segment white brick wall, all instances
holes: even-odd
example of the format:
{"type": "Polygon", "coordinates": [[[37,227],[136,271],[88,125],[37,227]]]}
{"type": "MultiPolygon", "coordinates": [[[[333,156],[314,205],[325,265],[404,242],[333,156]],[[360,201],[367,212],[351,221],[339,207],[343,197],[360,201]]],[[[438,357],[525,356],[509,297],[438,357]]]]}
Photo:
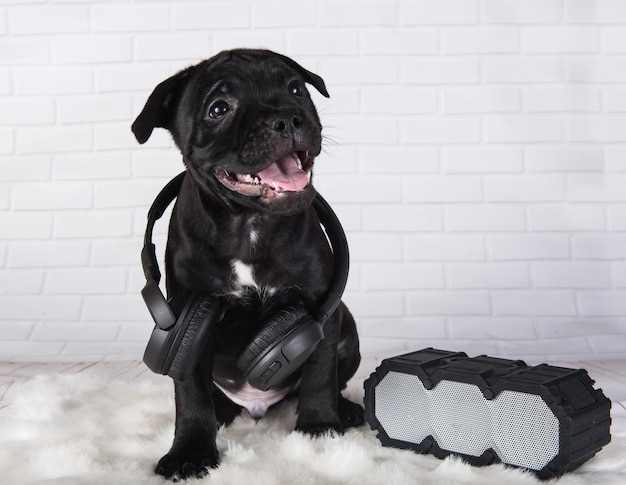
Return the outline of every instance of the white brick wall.
{"type": "MultiPolygon", "coordinates": [[[[364,351],[389,353],[426,346],[540,361],[548,358],[626,358],[626,2],[619,0],[241,0],[236,2],[96,0],[81,2],[58,0],[6,0],[0,3],[0,360],[96,360],[140,358],[152,325],[138,293],[143,281],[138,259],[147,208],[161,185],[183,167],[168,135],[159,129],[145,146],[137,146],[129,127],[154,85],[181,68],[229,47],[266,47],[286,53],[324,77],[332,97],[328,100],[314,93],[325,127],[326,147],[317,164],[316,183],[341,216],[351,244],[352,270],[345,298],[358,320],[364,351]]],[[[155,231],[163,246],[165,223],[155,231]]]]}

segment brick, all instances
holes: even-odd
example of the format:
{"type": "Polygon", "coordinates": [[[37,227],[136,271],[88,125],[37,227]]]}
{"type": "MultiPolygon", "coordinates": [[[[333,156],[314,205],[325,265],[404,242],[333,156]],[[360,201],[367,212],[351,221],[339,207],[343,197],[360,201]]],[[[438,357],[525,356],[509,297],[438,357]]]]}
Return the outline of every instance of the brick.
{"type": "Polygon", "coordinates": [[[606,160],[606,167],[608,172],[626,172],[626,147],[614,146],[609,146],[605,148],[606,160]]]}
{"type": "Polygon", "coordinates": [[[211,34],[211,41],[212,48],[211,52],[204,55],[203,57],[209,57],[210,54],[233,48],[233,46],[252,46],[272,50],[276,52],[287,52],[286,46],[285,35],[281,31],[267,30],[242,30],[238,31],[218,30],[211,34]]]}
{"type": "MultiPolygon", "coordinates": [[[[145,344],[151,336],[152,328],[144,322],[121,322],[118,338],[119,342],[138,342],[145,344]]],[[[106,325],[107,329],[111,325],[106,325]]]]}
{"type": "Polygon", "coordinates": [[[405,146],[387,146],[383,147],[375,146],[365,146],[360,150],[361,158],[361,164],[365,173],[372,174],[384,174],[429,173],[435,173],[439,172],[439,149],[435,148],[416,148],[405,146]]]}
{"type": "Polygon", "coordinates": [[[12,192],[12,208],[19,210],[50,210],[50,211],[62,209],[87,209],[92,207],[92,195],[91,184],[87,182],[81,183],[34,183],[21,183],[14,186],[12,192]]]}
{"type": "Polygon", "coordinates": [[[115,92],[142,91],[141,103],[144,103],[154,87],[162,81],[174,74],[167,64],[138,64],[134,65],[96,67],[95,72],[95,88],[97,93],[115,92]]]}
{"type": "Polygon", "coordinates": [[[587,317],[619,317],[626,314],[626,292],[614,291],[612,292],[597,292],[581,293],[578,295],[582,316],[587,317]]]}
{"type": "Polygon", "coordinates": [[[606,88],[605,100],[606,110],[609,112],[626,112],[626,89],[622,88],[606,88]]]}
{"type": "Polygon", "coordinates": [[[172,177],[181,170],[180,154],[177,150],[165,149],[152,149],[145,146],[143,149],[133,151],[131,161],[132,173],[137,177],[143,178],[152,177],[172,177]]]}
{"type": "Polygon", "coordinates": [[[72,95],[93,93],[93,75],[91,69],[82,67],[48,67],[46,68],[30,68],[16,69],[14,72],[15,93],[21,95],[51,95],[68,94],[72,95]]]}
{"type": "MultiPolygon", "coordinates": [[[[285,33],[286,40],[286,44],[288,51],[291,56],[345,56],[358,54],[359,50],[359,34],[358,30],[348,29],[326,30],[321,36],[319,30],[314,28],[302,28],[295,31],[289,31],[285,33]]],[[[328,68],[319,70],[324,73],[324,79],[331,72],[328,68]]],[[[334,63],[332,67],[339,67],[341,63],[334,63]]]]}
{"type": "Polygon", "coordinates": [[[605,229],[604,211],[602,207],[590,205],[563,205],[549,206],[537,205],[529,208],[529,217],[531,230],[536,231],[601,231],[605,229]]]}
{"type": "Polygon", "coordinates": [[[452,206],[446,208],[446,215],[448,227],[450,231],[496,231],[500,232],[515,231],[524,231],[526,228],[525,216],[523,207],[492,205],[487,206],[473,205],[467,205],[463,206],[452,206]]]}
{"type": "Polygon", "coordinates": [[[389,234],[357,233],[353,233],[348,235],[351,259],[355,261],[400,261],[402,252],[402,239],[401,235],[389,234]]]}
{"type": "Polygon", "coordinates": [[[591,56],[587,57],[572,57],[567,59],[565,65],[565,79],[570,82],[591,83],[622,83],[626,82],[626,59],[621,57],[612,57],[591,56]]]}
{"type": "Polygon", "coordinates": [[[615,207],[609,207],[609,227],[611,231],[626,231],[626,207],[620,206],[615,207]]]}
{"type": "Polygon", "coordinates": [[[609,267],[606,263],[596,262],[579,262],[570,261],[566,262],[544,262],[533,264],[533,280],[536,288],[610,288],[610,274],[609,267]]]}
{"type": "Polygon", "coordinates": [[[604,356],[608,356],[609,353],[615,353],[617,358],[623,357],[623,349],[626,348],[626,340],[622,331],[622,335],[598,336],[592,336],[588,339],[596,352],[604,356]]]}
{"type": "Polygon", "coordinates": [[[18,125],[31,125],[35,124],[40,125],[52,124],[55,120],[55,107],[53,99],[45,99],[30,97],[10,97],[0,100],[0,124],[13,126],[18,125]]]}
{"type": "Polygon", "coordinates": [[[470,88],[448,88],[444,89],[444,112],[454,114],[488,113],[497,112],[519,112],[521,107],[520,92],[518,89],[505,87],[506,88],[494,87],[482,88],[472,87],[470,88]]]}
{"type": "Polygon", "coordinates": [[[586,235],[575,235],[572,237],[573,253],[575,258],[580,259],[587,259],[610,260],[622,259],[626,258],[626,236],[614,234],[590,234],[586,235]]]}
{"type": "Polygon", "coordinates": [[[127,36],[97,36],[91,35],[87,37],[67,36],[58,37],[51,39],[51,49],[53,58],[57,64],[91,64],[117,62],[129,62],[132,58],[131,39],[127,36]]]}
{"type": "Polygon", "coordinates": [[[626,44],[626,30],[622,27],[608,27],[601,30],[602,53],[613,54],[622,54],[626,53],[625,42],[626,44]]]}
{"type": "MultiPolygon", "coordinates": [[[[537,322],[537,326],[541,337],[546,338],[581,337],[587,337],[590,335],[589,322],[582,319],[542,319],[537,322]]],[[[626,324],[611,320],[606,321],[596,320],[593,323],[594,333],[603,334],[622,334],[626,329],[626,324]]]]}
{"type": "Polygon", "coordinates": [[[91,247],[90,262],[92,266],[132,266],[138,263],[139,253],[142,243],[141,239],[137,238],[132,239],[106,240],[96,240],[92,242],[91,247]]]}
{"type": "Polygon", "coordinates": [[[354,178],[335,177],[324,181],[317,184],[329,195],[329,198],[335,202],[344,203],[365,203],[388,202],[399,202],[402,196],[401,185],[401,180],[395,177],[375,178],[360,178],[358,183],[351,182],[354,178]]]}
{"type": "Polygon", "coordinates": [[[17,239],[41,239],[50,237],[52,223],[52,215],[48,213],[26,212],[0,212],[0,239],[16,240],[17,239]]]}
{"type": "Polygon", "coordinates": [[[604,152],[602,148],[590,146],[586,147],[577,145],[576,147],[566,146],[529,146],[525,148],[525,155],[529,172],[547,172],[551,171],[574,172],[590,171],[595,172],[603,171],[604,165],[604,152]]]}
{"type": "Polygon", "coordinates": [[[253,27],[276,27],[283,28],[287,25],[291,27],[307,26],[311,26],[315,24],[315,19],[316,3],[312,1],[301,1],[297,2],[289,1],[267,1],[263,2],[251,2],[251,18],[253,27]],[[280,11],[280,16],[275,13],[280,11]]]}
{"type": "Polygon", "coordinates": [[[9,186],[0,184],[0,210],[4,210],[9,209],[10,203],[10,199],[9,186]]]}
{"type": "Polygon", "coordinates": [[[395,25],[396,21],[396,14],[395,5],[392,3],[373,0],[333,0],[335,1],[321,0],[317,4],[319,20],[323,26],[368,26],[373,24],[378,25],[395,25]]]}
{"type": "Polygon", "coordinates": [[[554,142],[561,141],[563,137],[562,121],[558,118],[526,117],[502,117],[485,119],[485,138],[488,143],[506,143],[511,142],[520,143],[543,142],[554,142]]]}
{"type": "Polygon", "coordinates": [[[57,269],[47,270],[46,277],[45,293],[51,295],[78,295],[101,294],[123,294],[126,290],[126,286],[127,272],[125,268],[117,269],[99,269],[82,268],[78,269],[57,269]]]}
{"type": "Polygon", "coordinates": [[[19,7],[13,8],[8,11],[9,28],[11,33],[17,34],[75,33],[89,32],[89,9],[83,6],[64,5],[46,6],[37,5],[39,6],[19,7]]]}
{"type": "Polygon", "coordinates": [[[617,202],[626,201],[626,194],[624,191],[624,186],[626,179],[626,175],[613,175],[609,176],[594,174],[574,174],[569,177],[569,188],[570,200],[574,201],[593,202],[591,201],[604,202],[617,202]]]}
{"type": "Polygon", "coordinates": [[[570,259],[570,253],[569,237],[565,235],[548,235],[526,234],[521,234],[517,235],[494,235],[489,237],[488,242],[489,251],[491,258],[496,261],[507,260],[533,260],[556,259],[570,259]]]}
{"type": "Polygon", "coordinates": [[[400,78],[403,83],[414,84],[431,84],[435,85],[448,84],[469,84],[479,82],[480,77],[479,70],[479,61],[470,59],[456,59],[447,57],[442,59],[416,58],[406,58],[400,60],[400,78]]]}
{"type": "MultiPolygon", "coordinates": [[[[135,32],[166,30],[170,30],[170,7],[165,4],[161,5],[157,4],[117,4],[91,5],[91,11],[92,27],[95,32],[135,32]]],[[[201,18],[206,21],[215,17],[214,15],[201,18]]],[[[176,18],[177,7],[174,10],[174,18],[176,18]]],[[[182,7],[178,5],[178,9],[182,7]]]]}
{"type": "Polygon", "coordinates": [[[565,20],[571,23],[584,23],[599,24],[606,23],[610,24],[615,23],[620,23],[626,21],[626,5],[620,0],[570,0],[566,12],[565,20]]]}
{"type": "Polygon", "coordinates": [[[566,194],[566,187],[565,178],[560,175],[540,175],[534,176],[494,177],[488,178],[485,182],[485,188],[486,200],[490,202],[519,202],[526,201],[530,202],[545,201],[561,201],[565,200],[566,194]]]}
{"type": "Polygon", "coordinates": [[[483,146],[479,147],[456,147],[446,148],[444,152],[444,172],[449,173],[494,173],[521,172],[523,169],[522,150],[518,147],[498,147],[483,146]]]}
{"type": "Polygon", "coordinates": [[[319,112],[324,116],[338,114],[357,114],[360,110],[360,88],[348,86],[346,87],[333,87],[330,90],[330,99],[324,98],[314,90],[310,91],[319,112]]]}
{"type": "Polygon", "coordinates": [[[391,336],[402,339],[410,339],[418,336],[422,338],[442,339],[446,338],[446,327],[444,319],[431,317],[429,318],[394,318],[393,320],[369,319],[364,322],[363,331],[359,334],[369,337],[380,337],[382,338],[391,336]]]}
{"type": "Polygon", "coordinates": [[[576,315],[576,303],[573,293],[568,291],[549,291],[543,290],[539,291],[509,291],[505,292],[499,291],[492,293],[495,315],[501,316],[514,315],[535,315],[558,316],[571,316],[576,315]]]}
{"type": "Polygon", "coordinates": [[[88,211],[84,212],[64,211],[56,214],[54,228],[54,236],[57,238],[89,238],[130,236],[132,232],[132,219],[128,211],[88,211]]]}
{"type": "Polygon", "coordinates": [[[363,29],[360,34],[360,45],[363,54],[370,55],[379,55],[383,54],[390,55],[433,55],[438,53],[439,49],[439,45],[438,34],[436,30],[406,29],[399,28],[387,29],[371,28],[373,29],[363,29]]]}
{"type": "Polygon", "coordinates": [[[622,142],[626,141],[626,117],[596,117],[594,118],[572,118],[568,120],[569,141],[576,142],[592,142],[601,143],[622,142]]]}
{"type": "Polygon", "coordinates": [[[150,318],[149,314],[142,300],[135,295],[129,296],[92,296],[84,297],[83,305],[81,315],[82,321],[144,321],[148,322],[150,318]]]}
{"type": "Polygon", "coordinates": [[[401,0],[398,5],[398,17],[402,25],[444,25],[467,24],[478,24],[479,16],[478,2],[474,0],[401,0]]]}
{"type": "Polygon", "coordinates": [[[91,322],[87,325],[82,322],[42,322],[35,327],[32,335],[32,339],[39,342],[44,341],[92,341],[105,342],[114,340],[118,331],[118,325],[102,324],[91,322]]]}
{"type": "Polygon", "coordinates": [[[128,178],[131,174],[131,169],[130,154],[117,152],[109,153],[65,154],[63,153],[55,155],[52,164],[52,175],[54,180],[101,180],[111,178],[128,178]]]}
{"type": "MultiPolygon", "coordinates": [[[[622,262],[614,262],[611,266],[614,284],[616,288],[626,288],[626,263],[622,262]]],[[[623,324],[626,325],[626,323],[623,324]]]]}
{"type": "Polygon", "coordinates": [[[398,80],[397,63],[395,59],[387,57],[368,56],[364,58],[349,58],[345,59],[331,58],[326,59],[320,62],[319,72],[324,73],[324,78],[328,85],[341,84],[363,85],[374,84],[395,84],[398,80]]]}
{"type": "Polygon", "coordinates": [[[562,11],[562,5],[560,0],[487,0],[484,6],[484,16],[485,22],[493,24],[557,24],[561,19],[562,11]]]}
{"type": "Polygon", "coordinates": [[[455,289],[505,288],[529,288],[529,272],[526,264],[506,263],[455,263],[448,266],[449,287],[455,289]]]}
{"type": "Polygon", "coordinates": [[[10,269],[4,269],[0,273],[0,295],[35,295],[40,294],[43,287],[44,273],[41,269],[32,270],[10,269]]]}
{"type": "Polygon", "coordinates": [[[475,202],[483,200],[482,183],[478,178],[462,177],[455,177],[428,176],[424,177],[406,177],[403,181],[403,186],[404,200],[411,202],[475,202]]]}
{"type": "Polygon", "coordinates": [[[520,38],[518,29],[514,28],[487,28],[483,27],[478,29],[443,30],[442,34],[442,49],[445,54],[453,55],[460,54],[496,54],[515,53],[520,51],[520,38]]]}
{"type": "MultiPolygon", "coordinates": [[[[29,335],[31,335],[34,323],[21,321],[2,321],[3,335],[3,341],[23,341],[28,339],[29,335]]],[[[0,347],[6,347],[10,346],[12,342],[0,342],[0,347]]],[[[3,357],[3,361],[5,361],[7,353],[1,350],[3,357]]]]}
{"type": "Polygon", "coordinates": [[[371,264],[365,264],[362,273],[362,277],[365,283],[365,290],[400,290],[431,289],[444,288],[445,284],[444,277],[443,264],[424,263],[418,264],[397,263],[371,264]]]}
{"type": "Polygon", "coordinates": [[[338,216],[345,231],[354,231],[354,232],[362,230],[361,217],[361,205],[350,206],[350,205],[333,204],[333,208],[338,216]]]}
{"type": "Polygon", "coordinates": [[[331,139],[335,139],[340,140],[342,144],[361,144],[365,145],[378,144],[395,145],[398,141],[398,130],[397,119],[390,117],[377,117],[374,115],[367,116],[364,115],[356,117],[325,117],[325,135],[331,139]]]}
{"type": "Polygon", "coordinates": [[[128,121],[120,122],[98,123],[95,127],[94,132],[94,147],[98,150],[136,149],[138,142],[130,129],[128,121]]]}
{"type": "Polygon", "coordinates": [[[522,49],[523,53],[538,54],[586,54],[600,52],[600,33],[597,28],[581,27],[551,27],[529,27],[522,29],[522,49]]]}
{"type": "Polygon", "coordinates": [[[59,355],[62,349],[66,344],[63,342],[0,342],[0,353],[5,361],[16,362],[35,362],[40,361],[49,362],[59,355]]]}
{"type": "Polygon", "coordinates": [[[11,72],[7,69],[0,69],[0,95],[6,95],[10,94],[12,89],[11,72]]]}
{"type": "Polygon", "coordinates": [[[402,294],[380,294],[362,295],[350,293],[344,295],[344,300],[355,317],[399,317],[404,315],[404,304],[402,294]]]}
{"type": "Polygon", "coordinates": [[[485,82],[492,83],[539,83],[558,82],[563,80],[563,73],[562,60],[559,58],[540,58],[528,56],[522,58],[518,57],[488,58],[484,59],[482,63],[483,68],[482,75],[485,82]]]}
{"type": "Polygon", "coordinates": [[[212,2],[204,4],[194,3],[189,4],[183,3],[178,3],[172,6],[173,20],[173,27],[177,30],[201,30],[205,32],[220,29],[227,29],[246,28],[250,26],[250,13],[249,5],[245,2],[212,2]]]}
{"type": "Polygon", "coordinates": [[[13,128],[4,128],[0,127],[0,153],[13,153],[15,149],[15,142],[14,140],[15,136],[13,128]]]}
{"type": "Polygon", "coordinates": [[[441,261],[479,261],[485,259],[485,250],[482,236],[450,235],[422,235],[418,236],[406,236],[406,256],[408,260],[441,261]]]}
{"type": "Polygon", "coordinates": [[[521,357],[528,362],[537,362],[554,361],[556,356],[567,354],[577,355],[578,359],[586,353],[590,353],[591,349],[586,339],[576,338],[561,338],[553,340],[547,339],[542,339],[523,341],[504,341],[499,344],[503,351],[509,355],[514,356],[521,357]]]}
{"type": "Polygon", "coordinates": [[[480,130],[480,121],[477,119],[453,118],[418,118],[414,119],[403,120],[400,122],[401,140],[405,143],[434,144],[471,143],[476,143],[480,142],[481,135],[480,130]]]}
{"type": "Polygon", "coordinates": [[[156,195],[162,187],[162,184],[158,181],[141,182],[131,181],[108,181],[98,182],[95,187],[94,196],[96,208],[120,208],[124,209],[130,207],[148,207],[156,195]]]}
{"type": "Polygon", "coordinates": [[[533,339],[537,337],[532,320],[519,318],[488,318],[490,319],[471,317],[453,317],[449,319],[448,327],[450,338],[459,339],[483,339],[506,340],[533,339]]]}
{"type": "Polygon", "coordinates": [[[44,296],[38,295],[35,300],[32,296],[8,297],[3,299],[3,318],[9,320],[32,320],[61,321],[70,321],[77,320],[79,316],[82,301],[78,298],[44,296]]]}
{"type": "Polygon", "coordinates": [[[69,360],[75,359],[80,362],[93,360],[95,356],[100,356],[104,354],[107,361],[113,361],[117,360],[121,361],[136,360],[140,360],[144,348],[143,344],[128,342],[96,343],[98,342],[80,342],[76,343],[68,343],[63,349],[61,358],[69,360]]]}
{"type": "Polygon", "coordinates": [[[16,149],[19,154],[56,153],[82,151],[90,150],[92,147],[92,131],[90,127],[86,126],[53,126],[44,128],[35,128],[25,127],[17,129],[16,145],[16,149]]]}
{"type": "Polygon", "coordinates": [[[601,110],[601,93],[599,89],[595,88],[571,86],[567,87],[561,86],[559,87],[551,87],[531,88],[527,89],[525,94],[526,104],[526,109],[531,112],[596,112],[601,110]]]}
{"type": "Polygon", "coordinates": [[[171,59],[178,60],[188,59],[192,61],[195,61],[209,57],[209,33],[189,33],[181,34],[169,32],[164,34],[158,33],[137,34],[134,39],[134,56],[137,61],[154,61],[171,59]]]}
{"type": "Polygon", "coordinates": [[[7,262],[8,267],[13,268],[45,268],[86,266],[89,261],[89,242],[59,241],[21,242],[12,243],[9,247],[7,262]]]}
{"type": "Polygon", "coordinates": [[[401,232],[430,231],[441,231],[443,228],[443,219],[442,210],[438,207],[428,207],[421,205],[368,205],[363,208],[364,229],[368,231],[401,232]]]}
{"type": "Polygon", "coordinates": [[[364,87],[361,91],[361,109],[363,113],[389,114],[389,106],[395,106],[394,112],[398,114],[433,114],[438,112],[438,91],[434,89],[407,87],[364,87]]]}
{"type": "Polygon", "coordinates": [[[50,53],[49,44],[47,39],[33,38],[20,38],[9,37],[5,38],[0,38],[0,52],[2,52],[0,59],[0,65],[4,64],[9,65],[22,65],[45,64],[50,61],[50,53]]]}
{"type": "Polygon", "coordinates": [[[452,291],[438,292],[424,291],[422,292],[409,294],[407,298],[408,310],[408,315],[488,315],[490,312],[490,306],[489,297],[487,292],[467,291],[452,291]]]}

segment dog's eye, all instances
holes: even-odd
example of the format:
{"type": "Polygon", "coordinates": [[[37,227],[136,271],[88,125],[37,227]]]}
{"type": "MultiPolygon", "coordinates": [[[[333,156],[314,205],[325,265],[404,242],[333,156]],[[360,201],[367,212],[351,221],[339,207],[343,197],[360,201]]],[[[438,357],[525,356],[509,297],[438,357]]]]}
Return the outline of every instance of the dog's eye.
{"type": "Polygon", "coordinates": [[[230,106],[224,101],[217,101],[211,105],[208,112],[208,116],[215,119],[219,118],[225,115],[230,110],[230,106]]]}
{"type": "Polygon", "coordinates": [[[298,82],[296,81],[292,81],[288,86],[288,91],[293,95],[298,96],[302,96],[304,93],[304,89],[302,85],[298,82]]]}

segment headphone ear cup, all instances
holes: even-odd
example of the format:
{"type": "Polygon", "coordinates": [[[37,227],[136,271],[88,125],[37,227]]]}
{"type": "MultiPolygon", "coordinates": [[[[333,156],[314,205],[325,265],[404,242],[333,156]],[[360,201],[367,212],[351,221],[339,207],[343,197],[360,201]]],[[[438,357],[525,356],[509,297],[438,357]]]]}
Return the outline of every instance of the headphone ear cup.
{"type": "Polygon", "coordinates": [[[189,298],[185,306],[181,312],[174,327],[170,332],[175,332],[172,336],[171,342],[165,364],[165,373],[176,380],[182,381],[192,373],[204,349],[206,343],[215,325],[222,316],[222,304],[219,298],[200,292],[195,292],[189,298]]]}
{"type": "Polygon", "coordinates": [[[250,365],[265,351],[283,338],[289,331],[293,329],[296,322],[304,317],[309,316],[308,312],[302,307],[287,307],[277,312],[263,324],[260,331],[240,354],[236,362],[237,368],[247,375],[250,365]]]}

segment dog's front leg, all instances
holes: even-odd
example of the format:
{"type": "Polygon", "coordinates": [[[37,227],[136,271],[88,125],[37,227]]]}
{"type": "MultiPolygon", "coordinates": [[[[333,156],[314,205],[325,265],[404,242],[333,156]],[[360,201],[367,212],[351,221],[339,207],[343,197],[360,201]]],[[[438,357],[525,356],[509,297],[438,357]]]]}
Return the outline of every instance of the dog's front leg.
{"type": "Polygon", "coordinates": [[[218,466],[219,458],[216,443],[217,424],[214,407],[209,391],[210,383],[205,382],[206,376],[212,376],[205,366],[202,372],[198,367],[191,376],[183,381],[175,381],[176,416],[174,441],[170,451],[157,463],[156,472],[175,481],[180,478],[199,477],[206,475],[210,469],[218,466]]]}
{"type": "Polygon", "coordinates": [[[296,430],[309,434],[316,435],[324,434],[329,431],[341,434],[345,431],[338,410],[339,392],[337,347],[339,331],[339,318],[336,314],[326,322],[324,329],[324,338],[303,366],[301,383],[297,408],[298,417],[296,423],[296,430]]]}

